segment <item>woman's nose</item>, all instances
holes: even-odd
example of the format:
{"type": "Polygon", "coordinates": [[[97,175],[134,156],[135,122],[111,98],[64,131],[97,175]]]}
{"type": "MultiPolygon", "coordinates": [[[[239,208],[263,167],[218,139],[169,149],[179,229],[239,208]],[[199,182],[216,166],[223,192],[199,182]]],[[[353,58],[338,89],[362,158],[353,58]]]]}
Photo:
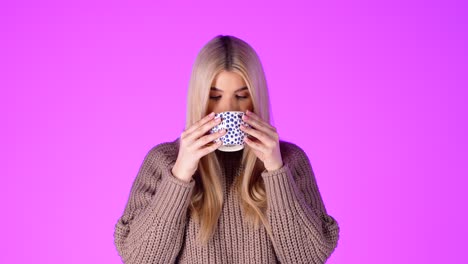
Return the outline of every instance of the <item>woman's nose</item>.
{"type": "Polygon", "coordinates": [[[219,112],[232,111],[241,111],[239,105],[235,102],[231,102],[224,105],[220,108],[222,110],[219,112]]]}

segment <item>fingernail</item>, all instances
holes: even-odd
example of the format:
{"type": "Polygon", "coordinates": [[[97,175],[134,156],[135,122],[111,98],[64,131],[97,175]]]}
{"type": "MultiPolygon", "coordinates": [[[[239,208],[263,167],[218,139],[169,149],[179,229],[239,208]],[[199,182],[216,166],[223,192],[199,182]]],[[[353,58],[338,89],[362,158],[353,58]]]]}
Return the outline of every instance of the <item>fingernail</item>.
{"type": "Polygon", "coordinates": [[[210,115],[210,117],[213,117],[215,114],[213,111],[210,115]]]}

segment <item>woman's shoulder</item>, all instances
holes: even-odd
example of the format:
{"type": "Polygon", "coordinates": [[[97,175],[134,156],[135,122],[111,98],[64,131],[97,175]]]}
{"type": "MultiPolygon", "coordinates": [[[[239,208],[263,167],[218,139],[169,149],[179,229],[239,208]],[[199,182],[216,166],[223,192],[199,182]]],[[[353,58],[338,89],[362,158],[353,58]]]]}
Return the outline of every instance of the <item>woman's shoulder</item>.
{"type": "Polygon", "coordinates": [[[297,162],[306,161],[310,162],[306,153],[305,150],[298,145],[292,142],[280,139],[279,144],[280,142],[280,153],[281,151],[283,161],[291,165],[297,163],[297,162]]]}
{"type": "Polygon", "coordinates": [[[153,159],[157,159],[160,161],[175,162],[176,159],[178,154],[179,146],[179,138],[177,138],[172,141],[167,141],[158,143],[149,149],[147,156],[151,156],[153,159]]]}
{"type": "Polygon", "coordinates": [[[279,139],[280,147],[280,152],[283,154],[287,155],[291,154],[295,155],[300,154],[305,154],[305,152],[298,144],[288,141],[279,139]]]}

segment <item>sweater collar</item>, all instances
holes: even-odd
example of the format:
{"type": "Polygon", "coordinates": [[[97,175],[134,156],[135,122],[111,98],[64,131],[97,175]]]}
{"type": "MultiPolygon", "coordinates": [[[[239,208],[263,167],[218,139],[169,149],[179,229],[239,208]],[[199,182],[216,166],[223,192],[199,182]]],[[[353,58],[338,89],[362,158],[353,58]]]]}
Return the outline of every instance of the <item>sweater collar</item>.
{"type": "Polygon", "coordinates": [[[238,160],[242,157],[243,153],[243,149],[238,151],[229,152],[221,151],[217,149],[217,150],[214,151],[217,157],[221,158],[223,160],[238,160]]]}

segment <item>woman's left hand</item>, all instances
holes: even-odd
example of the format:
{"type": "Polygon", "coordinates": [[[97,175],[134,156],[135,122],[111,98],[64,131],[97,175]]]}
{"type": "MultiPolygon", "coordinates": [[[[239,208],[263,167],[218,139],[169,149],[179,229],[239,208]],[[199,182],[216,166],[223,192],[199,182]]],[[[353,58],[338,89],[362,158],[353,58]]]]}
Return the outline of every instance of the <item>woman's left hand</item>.
{"type": "Polygon", "coordinates": [[[252,148],[254,152],[259,159],[264,162],[265,170],[272,171],[277,170],[283,166],[283,163],[280,150],[279,143],[279,137],[276,128],[264,121],[258,116],[254,113],[250,111],[246,111],[246,114],[243,115],[242,120],[246,123],[252,127],[247,127],[243,125],[240,126],[241,130],[251,136],[255,137],[255,139],[244,137],[244,141],[248,146],[252,148]]]}

